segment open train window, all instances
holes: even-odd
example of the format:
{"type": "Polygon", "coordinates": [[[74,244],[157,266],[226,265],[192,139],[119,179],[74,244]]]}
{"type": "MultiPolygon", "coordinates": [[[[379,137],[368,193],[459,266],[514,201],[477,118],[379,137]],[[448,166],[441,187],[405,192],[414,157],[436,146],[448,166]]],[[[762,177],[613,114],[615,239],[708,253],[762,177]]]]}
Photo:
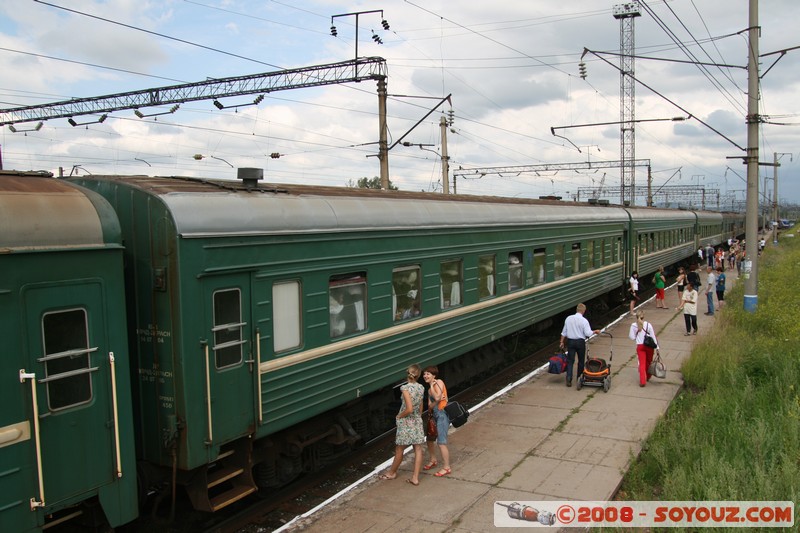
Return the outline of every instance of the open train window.
{"type": "Polygon", "coordinates": [[[91,372],[96,371],[99,367],[90,367],[90,354],[98,349],[89,346],[87,313],[84,309],[73,309],[47,313],[42,318],[44,357],[37,360],[44,363],[46,377],[38,382],[47,384],[48,408],[53,411],[89,402],[92,396],[91,372]]]}
{"type": "Polygon", "coordinates": [[[495,273],[496,269],[495,260],[495,255],[490,255],[486,256],[482,256],[478,258],[478,277],[479,299],[484,299],[490,297],[495,296],[495,273]]]}
{"type": "Polygon", "coordinates": [[[241,290],[236,288],[215,291],[213,295],[213,312],[214,322],[213,326],[215,363],[217,370],[242,363],[243,358],[243,346],[245,342],[243,335],[243,328],[245,324],[242,320],[241,303],[241,290]]]}
{"type": "Polygon", "coordinates": [[[508,253],[508,290],[513,291],[521,289],[523,286],[523,255],[521,250],[517,252],[508,253]]]}
{"type": "Polygon", "coordinates": [[[571,252],[572,264],[572,274],[580,273],[581,269],[581,243],[573,243],[571,252]]]}
{"type": "Polygon", "coordinates": [[[421,315],[421,282],[420,267],[416,265],[396,268],[392,271],[392,310],[395,322],[410,319],[421,315]]]}
{"type": "Polygon", "coordinates": [[[554,245],[554,279],[560,279],[564,277],[564,263],[565,259],[564,250],[564,245],[554,245]]]}
{"type": "Polygon", "coordinates": [[[455,307],[461,304],[463,299],[463,271],[461,259],[442,262],[440,268],[440,293],[441,308],[444,309],[455,307]]]}
{"type": "Polygon", "coordinates": [[[273,347],[275,353],[299,347],[302,343],[302,326],[301,285],[297,280],[276,282],[272,287],[273,347]]]}
{"type": "Polygon", "coordinates": [[[587,244],[587,270],[591,270],[595,268],[595,240],[590,240],[587,244]]]}
{"type": "Polygon", "coordinates": [[[360,272],[330,277],[329,282],[329,303],[330,333],[331,339],[360,332],[365,330],[367,321],[366,313],[367,285],[367,277],[365,272],[360,272]]]}
{"type": "Polygon", "coordinates": [[[534,284],[543,284],[546,280],[546,248],[539,248],[534,250],[533,261],[533,274],[534,284]]]}

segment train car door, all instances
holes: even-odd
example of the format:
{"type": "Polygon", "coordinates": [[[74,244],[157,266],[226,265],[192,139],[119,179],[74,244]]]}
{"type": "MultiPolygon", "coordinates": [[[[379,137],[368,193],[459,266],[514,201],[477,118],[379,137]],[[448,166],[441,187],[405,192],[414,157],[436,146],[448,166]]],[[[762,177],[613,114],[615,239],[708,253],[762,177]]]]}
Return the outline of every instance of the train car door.
{"type": "MultiPolygon", "coordinates": [[[[30,287],[23,290],[24,312],[28,347],[26,368],[20,371],[20,381],[30,402],[32,437],[38,440],[37,461],[39,469],[37,494],[31,494],[33,511],[44,503],[44,512],[50,506],[116,480],[118,461],[109,358],[115,347],[109,338],[104,289],[100,281],[84,281],[30,287]],[[35,382],[35,396],[31,386],[35,382]]],[[[117,350],[125,350],[126,346],[118,346],[117,350]]]]}
{"type": "Polygon", "coordinates": [[[250,298],[251,280],[247,274],[207,279],[204,292],[206,310],[207,344],[205,352],[206,383],[208,388],[206,392],[209,440],[213,444],[221,444],[254,431],[256,418],[254,394],[256,370],[251,341],[252,330],[250,298]]]}

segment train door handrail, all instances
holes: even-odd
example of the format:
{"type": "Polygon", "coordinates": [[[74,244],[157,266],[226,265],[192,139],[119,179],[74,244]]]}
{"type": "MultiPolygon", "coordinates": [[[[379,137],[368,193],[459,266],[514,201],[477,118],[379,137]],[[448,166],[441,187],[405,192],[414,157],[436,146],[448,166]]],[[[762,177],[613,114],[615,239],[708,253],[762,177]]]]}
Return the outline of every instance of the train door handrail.
{"type": "Polygon", "coordinates": [[[258,421],[259,425],[263,425],[263,414],[262,393],[261,370],[261,353],[260,332],[257,328],[256,333],[256,371],[255,373],[256,377],[257,391],[258,413],[258,421]]]}
{"type": "Polygon", "coordinates": [[[207,396],[207,414],[208,436],[208,445],[213,444],[213,421],[212,417],[211,394],[210,371],[209,350],[209,346],[207,342],[203,342],[204,349],[205,369],[206,394],[207,396]]]}
{"type": "Polygon", "coordinates": [[[116,380],[115,359],[113,351],[109,353],[110,371],[110,375],[112,394],[112,400],[114,423],[115,450],[116,456],[116,472],[117,478],[122,478],[121,451],[119,428],[118,400],[116,380]]]}
{"type": "Polygon", "coordinates": [[[29,373],[24,369],[19,369],[19,375],[20,383],[25,383],[26,379],[30,380],[31,386],[33,414],[34,437],[36,453],[39,494],[40,500],[37,501],[35,497],[30,499],[30,510],[33,511],[37,508],[45,506],[45,498],[43,472],[41,448],[40,428],[39,424],[38,403],[36,384],[36,373],[29,373]]]}

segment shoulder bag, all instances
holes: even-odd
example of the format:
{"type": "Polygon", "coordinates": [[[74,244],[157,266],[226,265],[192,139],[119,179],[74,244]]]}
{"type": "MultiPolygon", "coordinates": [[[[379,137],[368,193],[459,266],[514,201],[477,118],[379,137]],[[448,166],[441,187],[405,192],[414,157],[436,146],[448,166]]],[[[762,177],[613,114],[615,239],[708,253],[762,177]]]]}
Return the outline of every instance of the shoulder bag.
{"type": "Polygon", "coordinates": [[[652,336],[650,336],[648,332],[648,328],[649,324],[647,323],[646,322],[644,331],[645,331],[643,342],[644,345],[651,348],[656,349],[658,346],[655,340],[652,336]]]}

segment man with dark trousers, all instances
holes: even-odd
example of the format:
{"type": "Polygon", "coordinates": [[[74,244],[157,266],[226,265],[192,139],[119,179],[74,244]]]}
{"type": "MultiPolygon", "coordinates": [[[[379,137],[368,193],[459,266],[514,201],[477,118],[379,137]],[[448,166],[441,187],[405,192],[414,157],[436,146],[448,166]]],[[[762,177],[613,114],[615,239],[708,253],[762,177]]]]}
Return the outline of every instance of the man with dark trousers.
{"type": "Polygon", "coordinates": [[[576,308],[576,313],[566,318],[561,334],[560,346],[562,350],[566,347],[567,353],[566,386],[571,388],[573,373],[573,369],[575,356],[576,352],[578,356],[578,363],[577,376],[581,375],[584,369],[585,358],[586,354],[586,339],[592,336],[592,334],[599,334],[601,330],[592,330],[587,319],[583,316],[586,310],[585,304],[579,303],[576,308]]]}

